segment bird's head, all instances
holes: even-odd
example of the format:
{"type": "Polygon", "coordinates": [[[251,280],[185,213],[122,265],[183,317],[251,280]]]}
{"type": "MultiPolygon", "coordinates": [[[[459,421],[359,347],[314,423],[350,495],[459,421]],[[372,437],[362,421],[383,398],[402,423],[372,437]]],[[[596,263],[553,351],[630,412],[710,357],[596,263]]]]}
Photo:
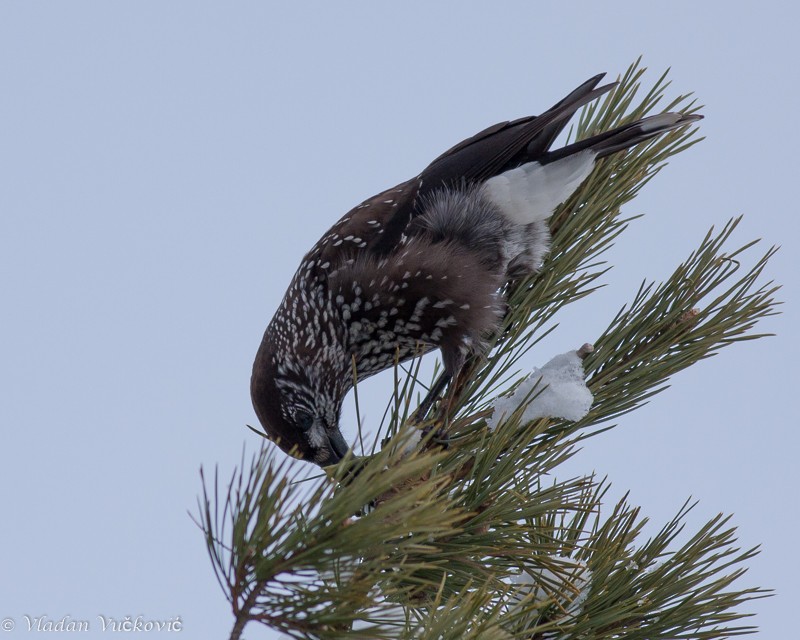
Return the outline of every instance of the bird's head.
{"type": "Polygon", "coordinates": [[[262,350],[255,361],[251,381],[251,397],[255,411],[270,440],[274,442],[284,451],[295,457],[324,466],[337,463],[344,457],[349,448],[339,429],[342,397],[335,385],[328,385],[315,374],[314,367],[306,367],[291,360],[280,361],[262,350]]]}

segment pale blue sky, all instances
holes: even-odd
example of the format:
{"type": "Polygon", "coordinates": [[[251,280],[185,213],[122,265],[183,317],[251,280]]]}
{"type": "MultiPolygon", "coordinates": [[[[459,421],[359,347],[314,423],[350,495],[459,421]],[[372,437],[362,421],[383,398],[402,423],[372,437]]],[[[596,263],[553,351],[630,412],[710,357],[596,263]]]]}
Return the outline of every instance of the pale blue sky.
{"type": "MultiPolygon", "coordinates": [[[[671,66],[675,93],[694,90],[704,107],[703,143],[673,161],[625,212],[644,213],[608,257],[615,265],[600,296],[565,313],[560,330],[531,357],[537,364],[595,337],[644,277],[663,278],[693,249],[710,226],[746,214],[735,240],[783,244],[768,273],[783,285],[784,315],[762,325],[779,337],[736,346],[676,377],[671,389],[594,441],[563,472],[608,474],[617,497],[627,490],[657,526],[667,521],[690,494],[701,501],[690,521],[694,528],[718,512],[733,513],[743,547],[764,544],[742,584],[774,587],[779,597],[753,604],[764,638],[785,638],[796,625],[798,550],[791,548],[798,526],[797,338],[798,161],[797,15],[788,3],[761,3],[757,10],[716,3],[490,3],[44,2],[0,2],[0,427],[0,502],[4,519],[0,550],[0,618],[15,618],[18,630],[0,637],[26,637],[23,614],[88,619],[99,630],[98,615],[183,619],[185,638],[225,638],[233,619],[211,572],[201,535],[185,512],[194,509],[200,463],[232,470],[244,443],[257,444],[244,423],[255,423],[248,390],[251,362],[260,337],[303,253],[332,222],[360,200],[416,173],[445,148],[495,121],[540,112],[597,71],[617,75],[642,53],[652,80],[671,66]]],[[[387,392],[388,379],[371,382],[378,398],[387,392]]],[[[366,420],[379,419],[378,401],[366,411],[366,420]]],[[[273,637],[252,626],[248,639],[273,637]]]]}

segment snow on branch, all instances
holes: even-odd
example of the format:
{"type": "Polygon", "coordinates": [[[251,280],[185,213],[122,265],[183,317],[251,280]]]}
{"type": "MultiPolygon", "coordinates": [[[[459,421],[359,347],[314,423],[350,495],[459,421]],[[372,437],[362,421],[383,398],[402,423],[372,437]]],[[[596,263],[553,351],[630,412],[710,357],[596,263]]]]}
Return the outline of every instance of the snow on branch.
{"type": "Polygon", "coordinates": [[[592,406],[593,396],[585,383],[583,360],[593,349],[592,345],[586,344],[578,350],[574,350],[555,356],[540,368],[534,368],[533,372],[524,379],[510,396],[496,398],[494,405],[494,410],[488,421],[489,428],[494,431],[500,423],[524,405],[520,423],[526,423],[541,417],[562,418],[573,422],[584,418],[592,406]]]}

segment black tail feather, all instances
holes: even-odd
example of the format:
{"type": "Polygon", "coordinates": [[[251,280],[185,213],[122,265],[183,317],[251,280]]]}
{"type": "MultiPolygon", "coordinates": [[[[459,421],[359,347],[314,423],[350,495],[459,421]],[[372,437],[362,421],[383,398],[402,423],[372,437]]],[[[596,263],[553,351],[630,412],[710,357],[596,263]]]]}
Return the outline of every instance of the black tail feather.
{"type": "Polygon", "coordinates": [[[552,162],[587,149],[591,149],[596,153],[598,158],[607,156],[626,149],[671,130],[686,126],[703,118],[703,115],[695,114],[666,113],[647,117],[637,121],[574,143],[542,155],[539,161],[543,164],[552,162]]]}
{"type": "Polygon", "coordinates": [[[599,74],[585,82],[551,108],[538,116],[530,116],[513,121],[496,124],[461,142],[434,160],[420,175],[423,185],[422,192],[437,189],[444,185],[481,182],[523,163],[538,159],[544,154],[578,109],[617,86],[616,82],[596,87],[605,74],[599,74]]]}
{"type": "Polygon", "coordinates": [[[599,88],[595,88],[606,74],[602,73],[589,79],[548,110],[542,116],[555,112],[561,112],[559,119],[548,125],[529,143],[526,149],[526,154],[530,157],[537,157],[548,150],[558,136],[566,126],[572,116],[580,107],[615,87],[617,83],[610,83],[599,88]],[[561,111],[565,106],[569,107],[566,111],[561,111]]]}

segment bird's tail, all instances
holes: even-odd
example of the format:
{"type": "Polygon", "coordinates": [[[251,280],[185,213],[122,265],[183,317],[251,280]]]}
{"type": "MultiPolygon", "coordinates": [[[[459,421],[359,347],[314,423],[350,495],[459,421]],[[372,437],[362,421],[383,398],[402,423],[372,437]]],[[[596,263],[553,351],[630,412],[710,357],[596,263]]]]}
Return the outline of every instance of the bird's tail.
{"type": "Polygon", "coordinates": [[[548,219],[557,206],[566,200],[592,172],[597,159],[631,147],[664,133],[691,124],[703,117],[695,114],[665,113],[645,118],[540,155],[537,161],[528,162],[495,176],[483,183],[483,194],[498,208],[505,218],[517,224],[528,224],[548,219]]]}
{"type": "Polygon", "coordinates": [[[644,118],[632,123],[598,134],[544,154],[539,159],[540,164],[548,164],[585,150],[590,150],[594,152],[596,158],[604,157],[631,147],[667,132],[690,124],[704,118],[698,114],[685,114],[670,112],[644,118]]]}
{"type": "Polygon", "coordinates": [[[550,238],[546,222],[557,207],[567,199],[593,171],[597,159],[628,148],[671,130],[688,125],[700,119],[700,115],[673,113],[666,113],[642,119],[638,121],[591,137],[541,155],[538,161],[528,162],[493,177],[483,183],[481,193],[512,226],[507,239],[511,248],[511,269],[526,272],[536,272],[548,250],[550,238]]]}

